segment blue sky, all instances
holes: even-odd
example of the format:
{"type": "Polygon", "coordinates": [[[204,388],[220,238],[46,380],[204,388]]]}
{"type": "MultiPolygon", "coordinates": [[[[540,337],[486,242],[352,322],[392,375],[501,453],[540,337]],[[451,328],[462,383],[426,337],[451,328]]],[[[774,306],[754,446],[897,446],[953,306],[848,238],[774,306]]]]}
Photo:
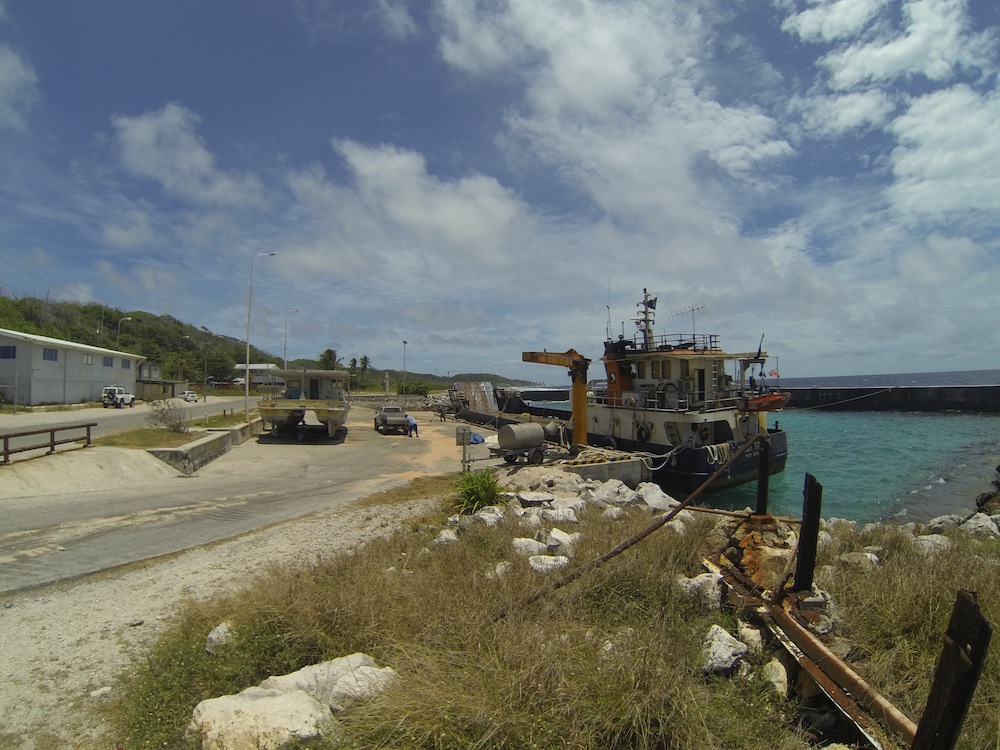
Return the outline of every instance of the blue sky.
{"type": "Polygon", "coordinates": [[[436,374],[481,371],[562,383],[563,372],[519,361],[524,350],[579,351],[597,360],[607,331],[629,334],[643,287],[658,296],[656,332],[716,332],[730,351],[754,351],[761,336],[785,376],[1000,368],[1000,295],[996,290],[1000,240],[1000,6],[993,0],[619,0],[422,0],[215,0],[0,0],[0,290],[4,293],[103,303],[125,311],[145,310],[244,339],[250,271],[254,269],[252,344],[280,356],[288,320],[288,356],[314,357],[329,347],[346,359],[366,355],[381,368],[405,368],[436,374]]]}

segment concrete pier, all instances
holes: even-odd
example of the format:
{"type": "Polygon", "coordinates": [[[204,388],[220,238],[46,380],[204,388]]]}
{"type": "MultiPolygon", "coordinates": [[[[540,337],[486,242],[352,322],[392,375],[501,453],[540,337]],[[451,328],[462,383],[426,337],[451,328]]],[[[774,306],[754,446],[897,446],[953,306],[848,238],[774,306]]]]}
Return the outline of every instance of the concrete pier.
{"type": "Polygon", "coordinates": [[[819,408],[842,411],[914,411],[929,412],[952,411],[1000,413],[1000,385],[974,385],[970,386],[929,386],[781,388],[782,391],[790,393],[791,397],[787,408],[819,408]]]}

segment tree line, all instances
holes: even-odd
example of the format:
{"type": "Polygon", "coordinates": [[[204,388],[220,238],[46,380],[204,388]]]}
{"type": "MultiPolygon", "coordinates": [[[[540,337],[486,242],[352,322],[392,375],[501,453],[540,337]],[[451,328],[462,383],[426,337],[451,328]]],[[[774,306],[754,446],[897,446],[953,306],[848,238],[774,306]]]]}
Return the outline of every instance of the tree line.
{"type": "MultiPolygon", "coordinates": [[[[165,380],[187,380],[193,383],[228,382],[232,380],[235,366],[246,361],[246,341],[213,333],[203,326],[197,327],[167,315],[155,315],[141,311],[126,312],[95,303],[44,300],[34,297],[13,298],[0,295],[0,327],[12,330],[137,354],[161,366],[161,378],[165,380]]],[[[460,380],[488,380],[500,385],[527,385],[526,381],[514,381],[499,376],[480,373],[442,377],[430,374],[406,373],[394,369],[378,370],[367,355],[351,357],[346,364],[333,348],[326,348],[315,359],[301,358],[287,361],[290,369],[343,369],[349,371],[351,390],[383,390],[388,376],[389,390],[398,394],[404,381],[406,394],[425,394],[431,390],[441,390],[460,380]]],[[[250,357],[252,363],[283,365],[283,359],[251,345],[250,357]]]]}

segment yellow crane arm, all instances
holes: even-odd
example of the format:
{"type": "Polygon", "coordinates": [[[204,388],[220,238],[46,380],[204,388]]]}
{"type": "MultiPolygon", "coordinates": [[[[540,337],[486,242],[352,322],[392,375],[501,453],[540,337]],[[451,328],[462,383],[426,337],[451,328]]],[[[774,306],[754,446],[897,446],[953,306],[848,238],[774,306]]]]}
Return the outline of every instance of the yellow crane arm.
{"type": "Polygon", "coordinates": [[[546,352],[522,352],[522,361],[527,362],[560,366],[568,368],[572,383],[571,390],[571,402],[573,422],[573,444],[587,445],[587,370],[591,360],[583,356],[571,348],[566,353],[546,352]]]}

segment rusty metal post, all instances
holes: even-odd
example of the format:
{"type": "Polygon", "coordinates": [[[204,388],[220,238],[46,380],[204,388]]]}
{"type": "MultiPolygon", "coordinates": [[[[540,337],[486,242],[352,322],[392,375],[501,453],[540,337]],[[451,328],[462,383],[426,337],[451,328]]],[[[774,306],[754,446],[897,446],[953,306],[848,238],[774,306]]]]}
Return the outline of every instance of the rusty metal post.
{"type": "Polygon", "coordinates": [[[90,447],[92,444],[92,438],[91,425],[87,423],[86,427],[86,431],[87,435],[86,440],[86,447],[90,447]]]}
{"type": "Polygon", "coordinates": [[[811,590],[813,583],[818,542],[818,536],[821,517],[822,486],[812,475],[807,473],[805,479],[803,509],[793,590],[797,592],[811,590]]]}
{"type": "Polygon", "coordinates": [[[944,645],[936,670],[934,681],[910,750],[953,750],[982,671],[992,633],[991,625],[981,612],[974,592],[959,590],[944,640],[944,645]]]}
{"type": "Polygon", "coordinates": [[[769,440],[759,440],[759,463],[757,485],[757,495],[756,516],[765,516],[768,512],[769,476],[769,440]]]}
{"type": "Polygon", "coordinates": [[[55,436],[56,432],[56,429],[52,429],[54,430],[49,431],[49,450],[47,455],[52,454],[56,452],[56,440],[55,436]]]}

